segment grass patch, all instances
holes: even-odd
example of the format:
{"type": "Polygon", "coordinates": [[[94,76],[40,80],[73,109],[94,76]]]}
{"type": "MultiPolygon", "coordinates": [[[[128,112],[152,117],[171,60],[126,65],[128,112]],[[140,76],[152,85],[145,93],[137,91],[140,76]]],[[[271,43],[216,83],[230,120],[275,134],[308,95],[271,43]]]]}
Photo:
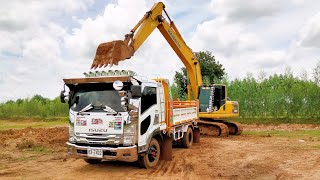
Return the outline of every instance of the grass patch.
{"type": "Polygon", "coordinates": [[[30,149],[35,147],[35,145],[34,141],[30,140],[24,140],[21,142],[17,143],[16,147],[19,149],[30,149]]]}
{"type": "Polygon", "coordinates": [[[14,160],[21,161],[25,161],[34,160],[37,158],[35,157],[26,155],[22,155],[24,156],[19,157],[16,159],[14,160]]]}
{"type": "Polygon", "coordinates": [[[320,131],[318,130],[305,130],[287,131],[274,130],[270,131],[245,131],[241,134],[255,135],[264,136],[271,136],[286,137],[297,138],[310,137],[320,137],[320,131]]]}
{"type": "Polygon", "coordinates": [[[41,153],[52,152],[52,151],[45,147],[41,145],[36,145],[36,143],[34,141],[30,140],[23,140],[23,141],[17,144],[16,147],[21,150],[25,150],[34,152],[38,153],[41,153]]]}
{"type": "Polygon", "coordinates": [[[30,157],[23,156],[16,159],[19,161],[26,161],[30,159],[30,157]]]}
{"type": "Polygon", "coordinates": [[[238,122],[244,124],[320,124],[320,119],[318,118],[281,118],[238,118],[233,120],[236,122],[238,122]]]}
{"type": "Polygon", "coordinates": [[[46,153],[53,152],[47,148],[43,146],[36,146],[31,149],[29,150],[31,151],[39,153],[46,153]]]}
{"type": "Polygon", "coordinates": [[[55,118],[53,119],[41,119],[43,120],[38,119],[34,119],[14,120],[7,119],[5,120],[0,120],[0,132],[1,130],[16,129],[20,129],[28,127],[37,128],[43,128],[59,126],[64,126],[68,124],[68,119],[66,118],[55,118]]]}
{"type": "Polygon", "coordinates": [[[316,145],[312,147],[315,147],[313,148],[320,149],[320,145],[316,145]]]}

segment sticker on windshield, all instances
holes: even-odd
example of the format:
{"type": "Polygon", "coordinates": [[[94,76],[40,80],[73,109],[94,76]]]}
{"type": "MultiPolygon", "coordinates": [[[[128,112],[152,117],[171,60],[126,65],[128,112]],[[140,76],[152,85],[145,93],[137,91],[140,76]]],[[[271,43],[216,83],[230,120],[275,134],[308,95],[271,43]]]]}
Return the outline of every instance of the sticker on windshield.
{"type": "Polygon", "coordinates": [[[114,125],[114,129],[117,130],[121,130],[121,122],[115,122],[114,125]]]}
{"type": "Polygon", "coordinates": [[[114,128],[114,122],[109,122],[109,126],[107,127],[111,128],[114,128]]]}
{"type": "Polygon", "coordinates": [[[87,121],[86,120],[82,120],[79,118],[77,118],[76,121],[76,125],[79,126],[87,126],[87,121]]]}
{"type": "Polygon", "coordinates": [[[103,120],[99,118],[92,118],[92,125],[100,125],[101,124],[102,125],[103,124],[103,120]]]}
{"type": "Polygon", "coordinates": [[[122,117],[115,117],[115,121],[122,121],[122,117]]]}

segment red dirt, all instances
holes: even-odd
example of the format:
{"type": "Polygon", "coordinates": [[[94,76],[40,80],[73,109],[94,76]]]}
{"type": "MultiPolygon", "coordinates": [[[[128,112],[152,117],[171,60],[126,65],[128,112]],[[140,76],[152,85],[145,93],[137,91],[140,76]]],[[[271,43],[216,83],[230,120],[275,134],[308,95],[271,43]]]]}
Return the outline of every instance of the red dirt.
{"type": "Polygon", "coordinates": [[[60,127],[48,128],[44,129],[40,128],[35,129],[35,128],[28,127],[28,128],[18,130],[12,129],[4,131],[0,131],[0,140],[1,142],[0,147],[3,146],[3,147],[10,146],[10,147],[14,146],[18,146],[24,143],[25,142],[29,142],[33,147],[36,146],[42,146],[50,148],[60,148],[67,140],[68,128],[66,127],[60,127]]]}
{"type": "MultiPolygon", "coordinates": [[[[3,146],[0,155],[0,179],[320,179],[320,150],[313,147],[320,144],[320,140],[299,142],[299,139],[280,137],[264,137],[256,135],[249,135],[231,136],[223,138],[203,137],[202,135],[200,144],[195,144],[189,149],[173,148],[173,161],[161,161],[158,167],[154,169],[141,169],[135,163],[115,162],[103,162],[97,165],[92,165],[86,164],[83,160],[70,158],[66,154],[65,142],[67,139],[67,128],[56,128],[34,129],[30,128],[0,132],[0,139],[3,144],[12,144],[9,146],[3,146]],[[50,152],[41,153],[27,150],[31,148],[20,149],[13,144],[27,137],[31,140],[35,141],[35,144],[44,146],[50,149],[50,152]]],[[[289,127],[284,126],[289,129],[294,129],[295,125],[289,127]]],[[[264,128],[270,128],[268,125],[264,128]]]]}

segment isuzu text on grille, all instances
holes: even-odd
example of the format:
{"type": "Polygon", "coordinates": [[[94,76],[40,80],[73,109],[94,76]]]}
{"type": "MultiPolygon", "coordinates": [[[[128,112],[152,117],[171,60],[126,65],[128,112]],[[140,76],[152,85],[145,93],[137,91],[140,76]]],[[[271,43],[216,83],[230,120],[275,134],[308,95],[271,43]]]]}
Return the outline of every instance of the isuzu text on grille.
{"type": "Polygon", "coordinates": [[[107,132],[107,129],[97,129],[91,128],[90,127],[89,132],[107,132]]]}

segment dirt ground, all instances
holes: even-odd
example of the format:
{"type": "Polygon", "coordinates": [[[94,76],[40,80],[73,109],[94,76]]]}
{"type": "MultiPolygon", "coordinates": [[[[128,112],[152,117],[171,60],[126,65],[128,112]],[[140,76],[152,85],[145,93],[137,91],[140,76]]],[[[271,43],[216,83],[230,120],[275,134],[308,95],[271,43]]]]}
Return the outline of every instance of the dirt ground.
{"type": "MultiPolygon", "coordinates": [[[[103,162],[97,165],[92,165],[86,164],[83,160],[70,158],[67,156],[65,144],[68,131],[66,127],[57,127],[53,128],[42,128],[38,129],[28,128],[17,130],[0,131],[1,150],[0,155],[0,179],[115,179],[320,179],[320,136],[315,136],[303,139],[290,137],[250,134],[245,134],[238,136],[231,136],[223,138],[219,138],[206,136],[201,136],[201,143],[195,144],[190,149],[174,148],[173,153],[173,160],[167,162],[161,161],[158,167],[154,169],[142,169],[138,167],[136,163],[114,162],[103,162]]],[[[244,129],[248,132],[267,130],[283,130],[287,131],[304,130],[320,130],[320,125],[281,125],[277,126],[263,125],[246,125],[244,129]]]]}

